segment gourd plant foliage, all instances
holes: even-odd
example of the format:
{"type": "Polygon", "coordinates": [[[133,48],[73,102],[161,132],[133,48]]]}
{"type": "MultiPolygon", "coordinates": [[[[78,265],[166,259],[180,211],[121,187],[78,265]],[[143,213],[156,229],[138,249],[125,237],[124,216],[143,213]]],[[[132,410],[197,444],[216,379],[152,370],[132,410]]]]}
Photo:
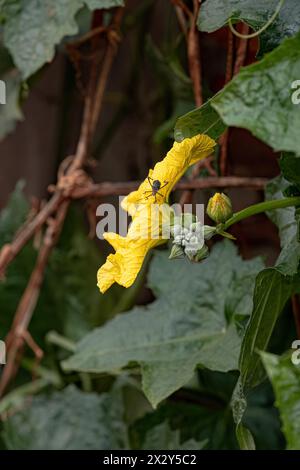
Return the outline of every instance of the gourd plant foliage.
{"type": "MultiPolygon", "coordinates": [[[[99,297],[92,278],[95,249],[85,238],[80,225],[74,237],[64,237],[54,253],[38,309],[55,313],[57,319],[50,315],[49,324],[40,324],[36,315],[31,328],[36,339],[47,345],[46,333],[55,328],[70,341],[58,335],[55,342],[62,348],[53,355],[53,344],[45,364],[40,369],[40,387],[65,387],[51,394],[41,394],[32,400],[31,405],[4,421],[2,432],[3,446],[13,449],[50,448],[199,448],[278,448],[300,449],[299,415],[300,403],[300,366],[292,363],[290,350],[282,356],[266,352],[283,335],[288,303],[299,291],[299,269],[300,253],[298,208],[292,206],[269,211],[267,215],[278,228],[281,250],[275,265],[266,267],[262,258],[243,261],[233,241],[218,241],[205,261],[193,264],[186,260],[170,261],[164,251],[155,252],[146,278],[155,300],[145,306],[137,306],[106,321],[111,315],[114,293],[99,297]],[[72,274],[78,269],[89,274],[78,279],[71,275],[66,282],[55,288],[55,299],[51,294],[60,274],[66,272],[68,265],[72,274]],[[171,398],[187,390],[199,403],[179,403],[171,398]],[[209,395],[213,405],[209,410],[200,399],[209,395]],[[65,386],[75,376],[76,385],[65,386]],[[276,398],[276,409],[273,404],[273,392],[276,398]],[[76,430],[73,425],[76,413],[76,430]]],[[[296,0],[286,0],[272,24],[260,35],[258,61],[244,68],[220,91],[201,106],[179,117],[175,125],[174,136],[177,141],[202,133],[216,140],[228,126],[244,128],[280,154],[281,174],[266,185],[265,201],[280,201],[287,196],[300,196],[300,106],[292,99],[294,82],[300,79],[300,41],[299,4],[296,0]]],[[[46,2],[13,2],[1,0],[2,33],[5,51],[12,55],[4,72],[14,85],[9,96],[8,116],[0,116],[0,131],[6,133],[19,115],[16,98],[19,85],[53,57],[55,45],[66,35],[76,34],[77,26],[75,16],[80,9],[118,6],[124,2],[93,0],[56,2],[49,21],[46,2]],[[36,24],[43,24],[43,48],[36,41],[36,24]],[[26,14],[32,9],[31,3],[38,5],[35,16],[26,14]]],[[[240,19],[258,31],[275,11],[278,2],[227,0],[206,0],[201,7],[197,25],[200,31],[212,32],[222,27],[231,19],[232,25],[240,19]]],[[[1,302],[9,314],[16,306],[16,292],[23,291],[27,265],[33,257],[33,247],[27,247],[14,264],[6,282],[0,286],[1,302]]],[[[24,218],[27,208],[19,186],[0,218],[0,243],[5,243],[24,218]]],[[[23,402],[27,391],[19,387],[0,402],[1,413],[23,402]]],[[[31,358],[24,362],[25,370],[30,364],[31,358]]],[[[3,330],[7,331],[9,325],[3,321],[3,330]]]]}

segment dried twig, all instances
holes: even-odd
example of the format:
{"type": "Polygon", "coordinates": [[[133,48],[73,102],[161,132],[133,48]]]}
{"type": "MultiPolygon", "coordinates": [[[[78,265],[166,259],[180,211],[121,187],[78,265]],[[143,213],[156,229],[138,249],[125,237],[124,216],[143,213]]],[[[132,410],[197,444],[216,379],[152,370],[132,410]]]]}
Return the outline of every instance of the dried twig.
{"type": "Polygon", "coordinates": [[[198,108],[203,104],[202,89],[201,64],[200,52],[199,35],[197,27],[197,21],[199,10],[200,4],[197,0],[193,0],[193,13],[191,18],[191,22],[188,34],[187,43],[187,47],[189,67],[190,76],[192,80],[193,86],[195,103],[198,108]]]}
{"type": "MultiPolygon", "coordinates": [[[[248,39],[240,39],[237,51],[237,54],[234,67],[233,75],[236,75],[240,70],[240,69],[244,64],[247,52],[248,43],[248,39]]],[[[242,34],[246,36],[249,32],[249,27],[247,24],[243,24],[242,29],[242,34]]]]}
{"type": "Polygon", "coordinates": [[[4,277],[6,269],[9,264],[21,250],[26,244],[34,235],[45,223],[50,216],[56,211],[62,202],[64,198],[63,194],[61,192],[57,192],[36,216],[36,217],[23,227],[18,233],[14,240],[9,244],[3,246],[0,252],[0,278],[4,277]]]}
{"type": "Polygon", "coordinates": [[[175,1],[173,0],[175,11],[180,28],[187,42],[188,28],[186,18],[183,11],[182,10],[178,5],[177,6],[175,1]]]}
{"type": "MultiPolygon", "coordinates": [[[[233,61],[234,41],[233,34],[228,27],[228,33],[227,56],[226,64],[225,79],[225,84],[229,83],[232,77],[233,71],[233,61]]],[[[223,177],[226,174],[227,168],[228,144],[229,138],[229,132],[227,129],[221,137],[220,156],[220,172],[223,177]]]]}
{"type": "Polygon", "coordinates": [[[179,7],[186,16],[191,18],[194,15],[188,7],[183,0],[171,0],[174,5],[179,7]]]}
{"type": "Polygon", "coordinates": [[[197,27],[197,20],[201,1],[197,0],[193,0],[193,10],[192,12],[182,0],[171,0],[175,7],[175,12],[180,26],[185,36],[187,45],[187,54],[188,58],[189,72],[193,87],[195,103],[198,108],[203,104],[202,90],[202,84],[201,63],[200,52],[199,35],[197,27]],[[187,23],[189,20],[189,27],[187,27],[187,23]]]}
{"type": "Polygon", "coordinates": [[[7,363],[2,374],[0,384],[0,397],[11,380],[17,371],[20,358],[18,353],[26,340],[27,329],[30,322],[39,297],[41,287],[44,277],[44,273],[48,262],[49,256],[58,239],[65,217],[68,207],[68,201],[65,201],[59,208],[56,219],[52,220],[45,234],[41,248],[39,252],[36,264],[29,281],[18,306],[11,329],[6,339],[7,353],[7,363]]]}
{"type": "MultiPolygon", "coordinates": [[[[197,22],[201,0],[193,0],[193,11],[189,10],[185,3],[180,0],[172,0],[175,6],[175,10],[179,24],[185,35],[187,46],[187,52],[190,78],[191,78],[193,87],[195,104],[198,108],[203,104],[202,88],[202,82],[201,61],[200,52],[199,35],[197,27],[197,22]],[[187,19],[190,24],[187,30],[187,19]]],[[[193,195],[193,191],[189,190],[184,192],[179,203],[183,205],[190,201],[193,195]]],[[[199,173],[200,168],[203,166],[203,162],[200,162],[194,166],[193,173],[191,179],[196,178],[199,173]]],[[[209,163],[207,168],[212,170],[209,163]]]]}
{"type": "MultiPolygon", "coordinates": [[[[225,85],[231,80],[233,76],[237,74],[244,63],[246,58],[248,41],[247,39],[240,39],[235,60],[234,65],[233,64],[234,40],[233,35],[230,29],[228,29],[228,38],[227,57],[225,79],[225,85]]],[[[228,147],[230,132],[228,128],[221,138],[220,159],[220,172],[222,176],[226,175],[227,170],[228,156],[228,147]]],[[[249,26],[243,23],[242,30],[243,35],[249,32],[249,26]]]]}
{"type": "MultiPolygon", "coordinates": [[[[207,189],[216,188],[214,189],[235,188],[239,188],[259,190],[263,190],[268,181],[266,178],[254,177],[247,177],[229,176],[227,177],[207,177],[202,179],[184,180],[178,183],[174,188],[174,190],[186,190],[207,189]]],[[[76,199],[87,198],[98,198],[114,195],[125,195],[137,189],[141,182],[142,181],[131,181],[129,182],[105,182],[97,184],[91,184],[88,186],[80,188],[74,188],[72,194],[72,198],[76,199]]]]}
{"type": "Polygon", "coordinates": [[[85,101],[81,130],[76,152],[72,159],[66,158],[67,165],[63,164],[63,171],[60,171],[57,185],[54,194],[48,203],[35,218],[32,222],[26,225],[11,244],[4,247],[0,254],[0,269],[3,273],[8,264],[36,232],[47,221],[48,225],[38,256],[36,264],[26,288],[19,303],[11,329],[6,339],[8,360],[0,380],[0,396],[3,394],[18,369],[21,350],[25,340],[34,350],[38,356],[42,353],[28,333],[28,327],[38,300],[46,266],[50,255],[59,238],[69,206],[71,200],[70,195],[73,188],[82,183],[89,184],[88,179],[82,169],[88,158],[92,137],[95,130],[102,103],[104,91],[115,54],[118,36],[117,32],[123,15],[123,8],[116,10],[111,27],[108,31],[108,43],[101,70],[97,79],[97,68],[94,62],[91,67],[88,91],[85,101]]]}
{"type": "MultiPolygon", "coordinates": [[[[105,86],[116,50],[117,32],[118,27],[122,18],[123,10],[121,7],[115,14],[113,22],[113,29],[108,30],[112,33],[109,39],[107,49],[98,83],[96,98],[93,94],[93,85],[90,86],[90,93],[86,96],[84,114],[80,137],[75,157],[71,159],[71,163],[63,176],[68,177],[73,179],[73,184],[76,185],[75,171],[81,167],[88,154],[91,134],[94,132],[102,102],[105,86]]],[[[11,244],[7,244],[3,246],[0,252],[0,278],[5,276],[6,269],[9,264],[39,229],[44,225],[48,218],[54,214],[66,198],[66,191],[59,182],[55,188],[55,193],[35,218],[20,231],[11,244]]],[[[69,156],[65,161],[69,162],[69,156]]]]}
{"type": "Polygon", "coordinates": [[[107,31],[107,27],[101,25],[92,29],[88,32],[77,39],[68,44],[67,47],[78,47],[103,33],[107,31]]]}

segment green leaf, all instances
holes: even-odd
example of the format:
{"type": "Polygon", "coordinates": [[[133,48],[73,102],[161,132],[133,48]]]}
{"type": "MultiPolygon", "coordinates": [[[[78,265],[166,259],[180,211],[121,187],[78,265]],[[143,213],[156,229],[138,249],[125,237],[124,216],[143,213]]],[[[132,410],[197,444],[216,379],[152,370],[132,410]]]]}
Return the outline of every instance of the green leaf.
{"type": "Polygon", "coordinates": [[[283,357],[281,357],[268,353],[261,353],[263,362],[274,389],[276,398],[276,406],[278,407],[283,424],[283,429],[287,442],[287,446],[289,450],[300,450],[300,375],[299,366],[293,365],[290,354],[283,357]]]}
{"type": "Polygon", "coordinates": [[[257,137],[277,151],[285,151],[298,153],[300,148],[300,135],[299,131],[300,121],[299,107],[292,102],[292,84],[300,75],[300,34],[294,37],[286,40],[276,49],[267,55],[259,62],[244,68],[240,72],[226,87],[212,99],[211,106],[217,111],[224,122],[229,126],[235,126],[248,129],[257,137]]]}
{"type": "Polygon", "coordinates": [[[123,449],[127,447],[127,429],[122,421],[123,405],[119,391],[115,390],[112,392],[99,395],[95,393],[84,393],[71,385],[62,391],[54,393],[49,396],[43,395],[32,398],[30,406],[16,413],[4,423],[3,437],[7,447],[11,450],[107,450],[123,449]]]}
{"type": "Polygon", "coordinates": [[[206,134],[210,137],[215,140],[225,131],[226,127],[220,117],[212,107],[211,104],[211,100],[209,100],[200,107],[180,117],[176,122],[174,133],[174,137],[176,141],[181,142],[183,139],[192,137],[198,134],[206,134]]]}
{"type": "MultiPolygon", "coordinates": [[[[273,222],[278,226],[282,249],[274,267],[265,269],[259,273],[256,279],[253,300],[253,311],[242,342],[239,364],[241,374],[232,399],[232,405],[235,421],[237,425],[237,436],[240,441],[240,433],[239,426],[242,422],[247,406],[246,397],[249,391],[263,380],[264,372],[259,351],[265,351],[268,346],[277,321],[287,301],[296,290],[297,283],[299,283],[298,270],[300,258],[300,246],[297,240],[297,225],[295,219],[295,208],[287,208],[274,210],[268,214],[273,222]]],[[[266,199],[280,199],[284,197],[283,193],[288,184],[281,176],[268,183],[266,190],[266,199]]]]}
{"type": "MultiPolygon", "coordinates": [[[[289,208],[279,209],[268,213],[269,218],[273,221],[278,228],[282,250],[278,258],[276,265],[280,272],[286,275],[293,276],[298,272],[300,257],[300,244],[297,238],[297,232],[298,230],[296,218],[296,210],[293,206],[289,208]]],[[[269,182],[266,188],[266,200],[275,199],[281,199],[284,197],[284,193],[289,186],[288,182],[283,177],[278,177],[269,182]]]]}
{"type": "MultiPolygon", "coordinates": [[[[243,261],[237,254],[236,248],[229,240],[214,247],[209,258],[200,264],[192,264],[186,261],[167,261],[167,254],[157,252],[151,267],[149,278],[149,285],[158,299],[150,305],[134,309],[130,312],[117,317],[103,327],[86,336],[77,346],[74,356],[70,357],[63,365],[66,370],[73,370],[103,372],[110,372],[135,363],[140,364],[143,378],[143,390],[153,406],[189,381],[193,375],[195,367],[199,365],[215,370],[226,371],[237,368],[237,358],[241,341],[234,321],[234,316],[241,311],[249,314],[252,307],[252,301],[250,297],[231,300],[236,285],[241,283],[242,279],[255,275],[262,265],[261,260],[243,261]],[[236,310],[228,312],[228,305],[237,305],[236,310]]],[[[253,283],[249,288],[250,293],[253,283]]]]}
{"type": "Polygon", "coordinates": [[[146,450],[186,450],[184,449],[193,450],[199,450],[203,448],[205,444],[205,441],[198,444],[195,440],[191,439],[181,444],[180,441],[180,430],[172,430],[169,426],[168,422],[164,422],[149,430],[146,436],[145,442],[143,444],[142,448],[146,450]]]}
{"type": "Polygon", "coordinates": [[[5,22],[3,29],[3,33],[4,43],[12,55],[15,64],[21,72],[23,79],[26,79],[45,64],[53,59],[55,51],[55,46],[66,36],[75,35],[78,31],[78,26],[75,19],[77,13],[85,4],[92,9],[97,8],[108,8],[114,6],[124,5],[120,0],[57,0],[31,0],[11,2],[8,0],[4,2],[3,11],[5,22]]]}
{"type": "MultiPolygon", "coordinates": [[[[258,351],[264,351],[267,347],[278,318],[288,300],[295,288],[296,276],[298,270],[300,258],[300,244],[296,241],[297,227],[294,216],[295,212],[295,208],[286,208],[270,212],[269,216],[278,227],[281,241],[282,250],[276,263],[275,267],[266,269],[259,273],[256,279],[254,294],[254,305],[252,314],[243,339],[240,358],[240,365],[242,385],[247,388],[251,388],[261,381],[261,362],[258,351]]],[[[280,199],[284,197],[283,192],[286,186],[286,182],[281,178],[277,178],[269,183],[266,190],[267,199],[280,199]]]]}
{"type": "Polygon", "coordinates": [[[12,132],[15,128],[17,121],[21,120],[24,117],[20,108],[19,99],[21,80],[20,76],[17,70],[13,70],[0,77],[2,81],[3,80],[6,86],[6,104],[0,104],[0,140],[4,138],[8,134],[12,132]]]}
{"type": "Polygon", "coordinates": [[[260,383],[262,378],[261,363],[258,351],[266,349],[279,316],[291,294],[293,289],[293,281],[287,278],[274,268],[268,268],[257,275],[253,300],[254,305],[253,312],[244,337],[241,350],[240,361],[241,377],[244,391],[260,383]]]}
{"type": "MultiPolygon", "coordinates": [[[[241,375],[233,396],[232,405],[236,423],[240,424],[247,406],[246,396],[250,389],[260,383],[264,377],[264,373],[259,352],[267,349],[273,331],[279,317],[287,301],[296,290],[299,279],[297,274],[300,260],[300,245],[297,241],[297,225],[295,219],[295,208],[286,208],[270,212],[269,216],[278,227],[282,250],[274,267],[265,269],[259,273],[256,279],[253,300],[253,311],[242,342],[239,364],[241,375]]],[[[281,177],[277,177],[266,186],[266,199],[280,199],[284,197],[283,192],[289,184],[281,177]]]]}
{"type": "Polygon", "coordinates": [[[231,414],[228,409],[223,408],[219,403],[215,406],[212,400],[207,401],[212,405],[206,408],[201,402],[201,395],[195,394],[190,396],[195,400],[178,400],[174,401],[168,400],[152,413],[147,413],[145,416],[134,423],[131,429],[131,435],[136,442],[135,448],[145,448],[145,441],[151,433],[152,429],[167,423],[172,430],[180,434],[180,442],[184,442],[185,445],[193,440],[203,445],[208,449],[238,449],[237,442],[234,433],[234,425],[231,414]]]}
{"type": "MultiPolygon", "coordinates": [[[[236,374],[215,372],[204,369],[200,369],[197,375],[200,382],[198,387],[196,376],[192,384],[193,388],[185,388],[159,406],[157,410],[148,413],[131,425],[130,434],[135,448],[143,448],[146,437],[152,429],[163,423],[169,423],[169,428],[180,432],[180,442],[185,442],[193,439],[199,442],[206,442],[205,449],[237,449],[238,445],[235,435],[234,424],[230,410],[229,403],[236,380],[236,374]]],[[[280,431],[280,424],[278,414],[274,411],[272,389],[268,382],[253,391],[249,399],[248,408],[245,415],[245,424],[255,438],[257,449],[282,449],[282,435],[280,431]],[[268,433],[264,432],[268,428],[268,433]]]]}
{"type": "MultiPolygon", "coordinates": [[[[256,31],[263,27],[272,16],[280,0],[256,0],[254,3],[253,0],[207,0],[201,7],[198,19],[198,27],[201,31],[212,32],[220,28],[226,24],[230,18],[234,21],[244,21],[256,31]]],[[[276,47],[286,38],[295,35],[300,29],[300,4],[298,0],[285,0],[285,1],[277,17],[272,23],[260,36],[260,54],[270,51],[276,47]]]]}
{"type": "Polygon", "coordinates": [[[257,276],[254,294],[254,306],[252,315],[244,337],[241,350],[240,363],[241,377],[243,385],[246,389],[250,388],[258,384],[261,380],[261,363],[258,351],[266,349],[268,345],[277,320],[293,290],[293,281],[288,278],[275,268],[270,268],[263,271],[257,276]]]}
{"type": "Polygon", "coordinates": [[[236,433],[239,444],[241,449],[244,450],[255,450],[256,448],[254,440],[252,435],[250,431],[244,426],[240,423],[239,423],[237,427],[236,433]]]}

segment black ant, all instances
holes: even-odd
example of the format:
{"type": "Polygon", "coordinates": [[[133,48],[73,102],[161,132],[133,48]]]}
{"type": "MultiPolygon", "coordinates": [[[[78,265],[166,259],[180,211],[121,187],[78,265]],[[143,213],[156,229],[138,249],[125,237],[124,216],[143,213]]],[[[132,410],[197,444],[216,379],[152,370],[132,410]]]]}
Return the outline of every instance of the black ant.
{"type": "Polygon", "coordinates": [[[156,198],[157,194],[163,197],[165,196],[158,191],[165,187],[168,183],[168,181],[164,181],[164,182],[163,186],[159,180],[152,180],[154,179],[149,176],[147,178],[149,183],[151,187],[151,190],[147,191],[144,191],[144,194],[151,193],[144,199],[147,199],[152,196],[156,197],[155,198],[155,203],[157,200],[156,198]]]}

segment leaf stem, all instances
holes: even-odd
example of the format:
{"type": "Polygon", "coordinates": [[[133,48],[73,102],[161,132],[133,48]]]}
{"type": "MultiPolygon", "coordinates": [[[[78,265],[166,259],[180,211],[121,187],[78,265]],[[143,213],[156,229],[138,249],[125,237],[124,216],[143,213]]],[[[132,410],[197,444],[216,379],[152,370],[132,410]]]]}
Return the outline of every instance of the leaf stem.
{"type": "Polygon", "coordinates": [[[259,30],[254,32],[250,34],[242,34],[237,31],[234,27],[232,22],[232,18],[229,18],[228,23],[228,25],[232,33],[238,37],[242,39],[250,39],[258,36],[268,28],[275,20],[280,12],[281,9],[285,1],[286,0],[279,0],[279,2],[273,14],[269,19],[259,30]]]}
{"type": "Polygon", "coordinates": [[[265,201],[248,207],[236,213],[229,219],[225,223],[218,226],[218,231],[221,230],[223,231],[228,229],[232,225],[240,221],[253,215],[272,210],[276,209],[283,208],[300,205],[300,197],[290,197],[278,200],[265,201]]]}
{"type": "Polygon", "coordinates": [[[28,395],[36,394],[49,385],[49,381],[45,378],[41,378],[34,381],[21,386],[17,388],[8,394],[1,400],[0,407],[0,415],[6,411],[10,408],[14,406],[17,408],[28,395]]]}
{"type": "Polygon", "coordinates": [[[61,335],[55,331],[49,331],[46,336],[46,341],[68,351],[73,353],[75,350],[75,342],[61,335]]]}

